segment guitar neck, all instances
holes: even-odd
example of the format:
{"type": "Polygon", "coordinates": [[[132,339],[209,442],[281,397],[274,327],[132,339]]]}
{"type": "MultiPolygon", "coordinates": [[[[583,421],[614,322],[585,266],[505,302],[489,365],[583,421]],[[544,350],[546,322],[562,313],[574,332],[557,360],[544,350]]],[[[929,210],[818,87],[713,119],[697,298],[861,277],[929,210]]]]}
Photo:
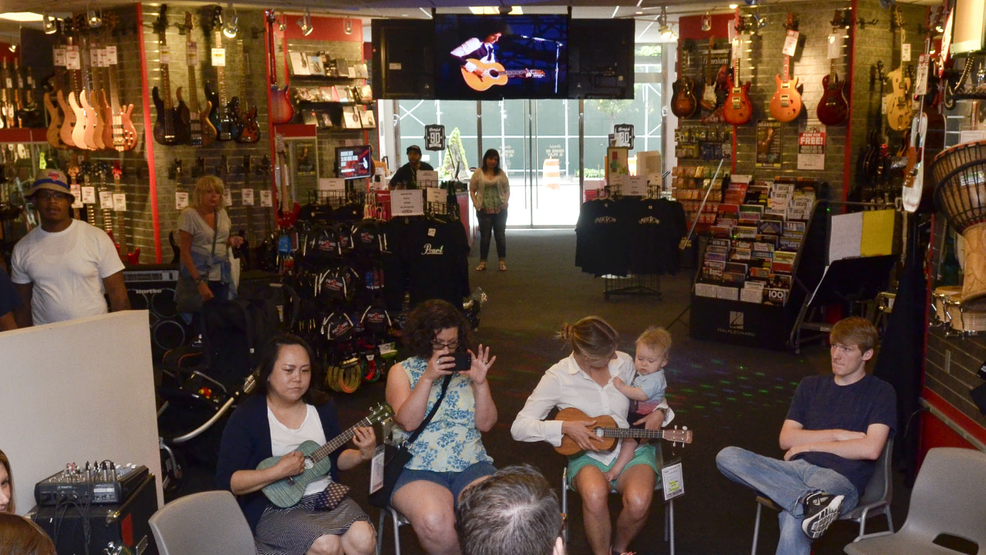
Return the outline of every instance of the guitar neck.
{"type": "Polygon", "coordinates": [[[651,430],[631,428],[598,428],[596,432],[601,431],[603,437],[612,438],[655,439],[664,439],[666,436],[666,430],[651,430]]]}
{"type": "MultiPolygon", "coordinates": [[[[217,81],[219,98],[220,108],[224,108],[227,104],[226,87],[224,76],[224,66],[218,65],[216,67],[217,81]]],[[[216,48],[222,48],[222,36],[221,31],[217,29],[215,32],[215,42],[216,48]]]]}
{"type": "MultiPolygon", "coordinates": [[[[173,109],[173,105],[170,86],[170,75],[169,70],[170,56],[170,52],[168,52],[169,62],[167,63],[162,62],[160,66],[164,107],[169,110],[173,109]]],[[[163,49],[167,47],[166,42],[165,33],[160,33],[161,48],[163,49]]]]}
{"type": "Polygon", "coordinates": [[[116,64],[110,64],[108,69],[109,71],[109,80],[111,104],[111,108],[114,116],[117,116],[121,114],[121,107],[119,93],[117,66],[116,64]]]}
{"type": "MultiPolygon", "coordinates": [[[[189,109],[193,115],[197,114],[199,110],[197,101],[198,95],[198,90],[195,72],[195,64],[193,66],[191,57],[188,58],[188,103],[189,109]]],[[[187,41],[186,46],[186,52],[191,52],[195,47],[195,43],[191,41],[187,41]]]]}
{"type": "Polygon", "coordinates": [[[790,56],[785,54],[783,65],[783,81],[790,81],[790,56]]]}
{"type": "Polygon", "coordinates": [[[353,426],[312,453],[311,458],[317,463],[344,445],[354,437],[355,433],[355,428],[370,426],[372,423],[368,416],[358,422],[353,426]]]}

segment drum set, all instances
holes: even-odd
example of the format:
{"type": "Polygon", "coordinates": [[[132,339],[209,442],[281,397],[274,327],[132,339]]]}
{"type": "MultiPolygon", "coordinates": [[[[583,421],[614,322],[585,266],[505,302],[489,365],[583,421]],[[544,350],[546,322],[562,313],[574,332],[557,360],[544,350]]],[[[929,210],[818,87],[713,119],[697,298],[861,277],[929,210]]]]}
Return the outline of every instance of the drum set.
{"type": "Polygon", "coordinates": [[[963,238],[962,252],[958,258],[963,261],[964,278],[961,286],[944,286],[936,288],[933,293],[934,325],[945,327],[948,335],[974,335],[980,331],[986,331],[986,140],[957,145],[944,150],[935,157],[932,167],[932,174],[937,185],[934,192],[936,204],[947,220],[963,238]]]}

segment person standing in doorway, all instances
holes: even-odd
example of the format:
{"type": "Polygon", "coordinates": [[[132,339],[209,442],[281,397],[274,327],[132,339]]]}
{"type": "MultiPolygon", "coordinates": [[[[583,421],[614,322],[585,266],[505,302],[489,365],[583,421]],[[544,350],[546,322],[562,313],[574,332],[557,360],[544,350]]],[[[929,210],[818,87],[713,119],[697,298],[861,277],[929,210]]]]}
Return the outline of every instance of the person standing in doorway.
{"type": "Polygon", "coordinates": [[[490,247],[491,232],[495,238],[500,271],[507,271],[505,260],[506,255],[505,232],[510,191],[509,182],[505,171],[501,169],[499,152],[494,149],[488,149],[484,155],[482,166],[475,171],[470,181],[470,194],[477,213],[481,238],[480,245],[480,264],[476,267],[477,271],[485,271],[490,247]]]}
{"type": "Polygon", "coordinates": [[[422,157],[422,153],[419,145],[411,145],[406,150],[408,159],[408,163],[400,167],[395,173],[390,182],[393,188],[415,189],[419,188],[417,176],[418,171],[433,171],[434,169],[430,164],[421,161],[422,157]]]}

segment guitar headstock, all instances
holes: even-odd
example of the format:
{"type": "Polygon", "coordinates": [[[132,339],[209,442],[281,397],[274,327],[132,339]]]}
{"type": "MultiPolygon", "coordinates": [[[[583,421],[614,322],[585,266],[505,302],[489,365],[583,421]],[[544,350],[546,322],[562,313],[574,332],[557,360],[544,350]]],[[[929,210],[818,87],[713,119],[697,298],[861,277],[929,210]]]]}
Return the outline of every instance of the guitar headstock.
{"type": "Polygon", "coordinates": [[[394,413],[393,409],[387,403],[379,403],[371,408],[369,416],[367,418],[370,424],[373,424],[385,421],[393,417],[394,413]]]}
{"type": "Polygon", "coordinates": [[[264,11],[265,19],[270,29],[272,30],[273,25],[276,21],[277,17],[274,9],[269,9],[264,11]]]}
{"type": "Polygon", "coordinates": [[[120,162],[115,160],[112,171],[115,183],[119,183],[121,181],[123,173],[120,162]]]}
{"type": "Polygon", "coordinates": [[[153,27],[154,31],[159,34],[163,35],[166,31],[168,24],[167,17],[167,13],[168,7],[165,3],[160,6],[160,10],[158,18],[153,27]]]}
{"type": "Polygon", "coordinates": [[[693,430],[688,430],[686,426],[679,430],[676,425],[675,428],[662,430],[662,435],[664,439],[673,443],[690,444],[693,442],[693,430]]]}
{"type": "Polygon", "coordinates": [[[221,6],[215,6],[213,9],[212,20],[211,24],[210,31],[222,28],[223,24],[223,14],[221,6]]]}
{"type": "Polygon", "coordinates": [[[244,176],[248,176],[251,171],[251,155],[247,154],[243,156],[243,163],[241,167],[242,172],[244,176]]]}
{"type": "Polygon", "coordinates": [[[895,30],[903,28],[905,24],[900,6],[895,4],[891,10],[892,14],[891,23],[891,28],[895,30]]]}
{"type": "Polygon", "coordinates": [[[191,13],[187,10],[185,13],[185,18],[183,28],[184,31],[187,35],[191,41],[190,32],[193,28],[193,22],[191,13]]]}
{"type": "Polygon", "coordinates": [[[798,26],[798,22],[796,14],[792,12],[789,12],[784,25],[785,29],[789,31],[793,30],[797,30],[798,26]]]}
{"type": "Polygon", "coordinates": [[[283,135],[277,134],[275,140],[275,149],[278,154],[286,154],[287,150],[286,148],[286,144],[284,140],[283,135]]]}
{"type": "Polygon", "coordinates": [[[95,173],[101,181],[105,180],[105,176],[109,170],[109,163],[105,161],[99,161],[94,164],[95,173]]]}
{"type": "Polygon", "coordinates": [[[269,155],[264,155],[259,165],[258,169],[258,173],[261,175],[267,176],[271,174],[272,168],[272,162],[269,155]]]}
{"type": "Polygon", "coordinates": [[[225,180],[226,176],[229,174],[229,170],[228,159],[227,155],[222,155],[219,163],[216,168],[217,175],[225,180]]]}
{"type": "Polygon", "coordinates": [[[88,161],[84,161],[79,164],[79,174],[86,178],[92,173],[92,164],[88,161]]]}

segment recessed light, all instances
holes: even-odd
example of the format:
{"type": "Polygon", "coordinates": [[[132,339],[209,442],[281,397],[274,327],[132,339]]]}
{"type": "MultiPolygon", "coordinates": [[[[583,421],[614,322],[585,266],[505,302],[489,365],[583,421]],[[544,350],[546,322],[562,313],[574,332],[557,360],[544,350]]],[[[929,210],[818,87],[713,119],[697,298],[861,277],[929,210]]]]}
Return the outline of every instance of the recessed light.
{"type": "Polygon", "coordinates": [[[0,15],[0,19],[4,19],[19,22],[39,22],[43,20],[43,15],[41,14],[30,12],[11,12],[0,15]]]}
{"type": "Polygon", "coordinates": [[[409,17],[409,14],[405,13],[402,13],[401,16],[404,17],[409,17]]]}
{"type": "Polygon", "coordinates": [[[732,3],[728,5],[729,9],[734,10],[738,8],[738,4],[734,3],[732,3]]]}

